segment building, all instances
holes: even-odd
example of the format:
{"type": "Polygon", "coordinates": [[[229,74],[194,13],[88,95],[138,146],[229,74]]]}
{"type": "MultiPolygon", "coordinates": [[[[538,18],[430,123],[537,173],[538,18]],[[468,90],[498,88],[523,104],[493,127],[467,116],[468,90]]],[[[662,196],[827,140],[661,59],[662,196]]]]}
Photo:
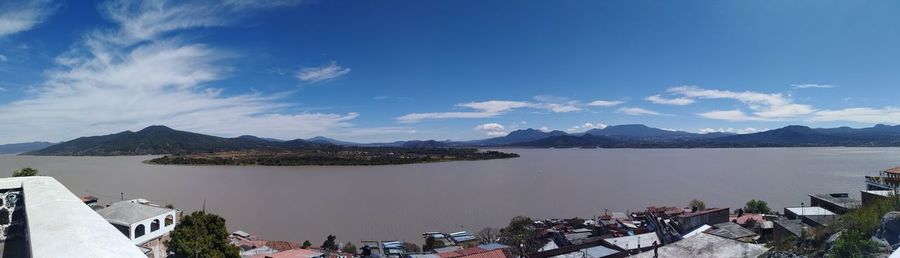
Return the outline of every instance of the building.
{"type": "Polygon", "coordinates": [[[815,227],[828,225],[837,218],[836,214],[830,211],[820,207],[790,207],[784,209],[785,217],[790,220],[799,220],[807,225],[815,227]]]}
{"type": "Polygon", "coordinates": [[[810,206],[816,206],[821,207],[837,214],[844,214],[853,209],[855,209],[861,206],[860,200],[857,200],[850,197],[848,193],[833,193],[829,194],[810,194],[810,206]]]}
{"type": "Polygon", "coordinates": [[[880,172],[878,176],[866,176],[867,190],[893,190],[897,189],[900,184],[900,167],[895,167],[880,172]]]}
{"type": "Polygon", "coordinates": [[[163,236],[174,230],[176,223],[176,210],[141,204],[138,201],[132,200],[130,201],[123,201],[115,203],[108,207],[97,211],[100,215],[127,237],[136,245],[140,245],[163,236]]]}
{"type": "Polygon", "coordinates": [[[652,247],[654,242],[659,244],[660,242],[656,233],[652,232],[650,233],[640,234],[636,235],[611,238],[603,239],[608,243],[616,247],[616,249],[629,251],[632,250],[644,250],[648,248],[648,247],[652,247]]]}
{"type": "Polygon", "coordinates": [[[451,252],[438,253],[437,255],[441,258],[510,258],[505,249],[501,249],[487,250],[477,247],[473,247],[451,252]]]}
{"type": "Polygon", "coordinates": [[[723,223],[717,224],[711,226],[711,228],[703,232],[704,233],[716,236],[739,241],[751,243],[752,242],[759,238],[758,234],[737,224],[733,222],[727,222],[723,223]]]}
{"type": "Polygon", "coordinates": [[[656,251],[659,256],[655,256],[653,250],[648,251],[638,254],[632,257],[647,258],[655,257],[666,258],[701,257],[759,257],[770,249],[758,244],[752,244],[703,233],[694,236],[665,246],[659,247],[656,251]]]}
{"type": "Polygon", "coordinates": [[[67,188],[51,177],[36,176],[32,177],[0,178],[0,227],[3,233],[0,237],[1,257],[120,257],[143,258],[147,257],[142,251],[71,192],[67,188]]]}
{"type": "Polygon", "coordinates": [[[864,191],[861,191],[861,197],[862,205],[865,206],[869,205],[879,200],[885,199],[896,195],[893,190],[868,190],[864,191]]]}
{"type": "Polygon", "coordinates": [[[806,231],[808,231],[809,226],[803,223],[799,220],[791,220],[783,219],[774,221],[773,234],[772,240],[777,243],[784,241],[790,238],[799,239],[806,237],[806,231]]]}
{"type": "Polygon", "coordinates": [[[528,255],[528,258],[603,258],[620,257],[624,253],[622,249],[610,244],[606,241],[600,238],[580,244],[567,246],[559,248],[539,252],[528,255]]]}
{"type": "Polygon", "coordinates": [[[293,249],[271,254],[267,254],[255,255],[251,258],[324,258],[324,254],[313,250],[305,249],[293,249]]]}
{"type": "Polygon", "coordinates": [[[676,229],[677,229],[679,233],[684,234],[704,225],[712,225],[727,222],[729,221],[730,209],[728,208],[715,208],[691,213],[682,214],[674,217],[673,221],[677,223],[676,229]]]}

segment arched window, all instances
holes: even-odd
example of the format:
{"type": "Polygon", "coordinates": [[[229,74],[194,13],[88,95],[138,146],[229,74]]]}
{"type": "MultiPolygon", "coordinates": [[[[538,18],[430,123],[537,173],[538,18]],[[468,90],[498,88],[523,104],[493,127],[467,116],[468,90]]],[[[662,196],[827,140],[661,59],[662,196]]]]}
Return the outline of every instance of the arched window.
{"type": "Polygon", "coordinates": [[[134,238],[138,238],[144,235],[145,235],[145,227],[143,224],[136,226],[135,231],[134,238]]]}
{"type": "Polygon", "coordinates": [[[160,221],[158,219],[154,219],[151,223],[151,227],[150,232],[154,232],[158,230],[160,227],[160,221]]]}
{"type": "Polygon", "coordinates": [[[171,215],[167,215],[165,219],[165,226],[169,226],[173,224],[174,222],[174,216],[170,214],[171,215]]]}

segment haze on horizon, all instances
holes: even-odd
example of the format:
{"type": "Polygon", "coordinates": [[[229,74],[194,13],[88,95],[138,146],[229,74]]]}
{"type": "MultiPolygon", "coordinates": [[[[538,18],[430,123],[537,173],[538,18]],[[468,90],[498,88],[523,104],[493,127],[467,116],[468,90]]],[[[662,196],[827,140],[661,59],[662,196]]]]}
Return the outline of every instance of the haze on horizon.
{"type": "Polygon", "coordinates": [[[0,144],[33,141],[62,141],[81,136],[107,134],[159,124],[182,130],[228,137],[248,134],[283,139],[307,138],[320,135],[349,141],[368,142],[419,139],[482,139],[525,128],[579,132],[614,124],[640,124],[682,131],[745,133],[797,124],[814,127],[863,126],[900,123],[900,108],[890,96],[898,91],[900,59],[900,2],[782,1],[725,2],[693,1],[664,2],[624,1],[520,2],[513,4],[477,1],[253,1],[249,0],[201,1],[91,1],[13,0],[0,2],[0,136],[0,144]]]}

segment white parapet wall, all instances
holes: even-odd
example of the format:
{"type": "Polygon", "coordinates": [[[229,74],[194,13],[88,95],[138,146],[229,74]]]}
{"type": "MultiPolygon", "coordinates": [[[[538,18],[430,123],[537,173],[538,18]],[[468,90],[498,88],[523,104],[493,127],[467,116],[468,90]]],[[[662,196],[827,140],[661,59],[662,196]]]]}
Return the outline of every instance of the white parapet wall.
{"type": "Polygon", "coordinates": [[[147,258],[131,241],[60,183],[51,177],[36,176],[28,177],[4,178],[0,179],[0,189],[21,188],[25,207],[28,243],[32,257],[90,257],[94,258],[117,257],[147,258]]]}

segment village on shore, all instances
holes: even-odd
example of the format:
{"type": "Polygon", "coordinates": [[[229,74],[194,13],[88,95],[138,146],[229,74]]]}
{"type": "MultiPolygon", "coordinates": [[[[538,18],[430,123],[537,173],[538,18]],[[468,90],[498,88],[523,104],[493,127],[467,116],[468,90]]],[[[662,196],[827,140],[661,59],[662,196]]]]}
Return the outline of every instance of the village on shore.
{"type": "MultiPolygon", "coordinates": [[[[895,250],[900,246],[900,211],[900,201],[895,194],[900,183],[900,167],[884,170],[877,176],[866,176],[867,188],[860,191],[861,200],[852,198],[849,193],[809,193],[809,203],[776,211],[770,210],[764,201],[750,200],[745,207],[735,209],[706,207],[702,201],[694,200],[687,207],[671,206],[654,206],[630,213],[604,211],[594,218],[544,219],[515,217],[506,228],[487,228],[477,232],[426,232],[422,234],[424,245],[391,240],[354,243],[338,243],[335,236],[329,236],[320,244],[287,240],[272,240],[239,230],[228,233],[227,244],[237,249],[240,257],[267,258],[301,257],[312,258],[390,257],[403,258],[561,258],[650,257],[841,257],[848,247],[851,255],[858,254],[862,257],[891,257],[900,256],[895,250]],[[850,241],[850,233],[859,230],[845,225],[857,223],[854,213],[875,207],[884,207],[887,201],[887,214],[879,211],[875,232],[863,232],[873,236],[850,241]]],[[[96,197],[86,196],[81,199],[142,249],[148,257],[171,257],[173,250],[167,250],[172,233],[184,219],[184,215],[172,206],[162,206],[143,199],[123,200],[102,206],[96,197]]]]}

